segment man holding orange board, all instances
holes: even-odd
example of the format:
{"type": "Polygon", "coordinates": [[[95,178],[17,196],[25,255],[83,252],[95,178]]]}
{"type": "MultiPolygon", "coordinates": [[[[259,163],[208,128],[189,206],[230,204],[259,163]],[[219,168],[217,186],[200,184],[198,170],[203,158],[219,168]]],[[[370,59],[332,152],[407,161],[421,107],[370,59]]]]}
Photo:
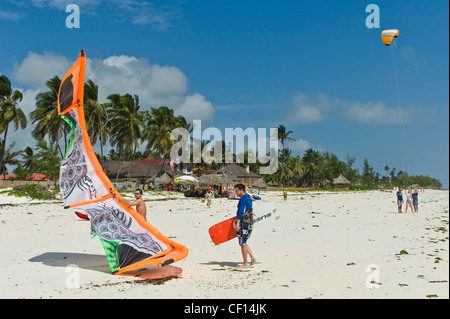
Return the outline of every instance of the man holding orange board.
{"type": "Polygon", "coordinates": [[[238,205],[237,216],[236,222],[234,227],[238,235],[239,243],[241,250],[243,258],[243,264],[236,267],[239,268],[248,268],[247,254],[250,255],[251,260],[250,262],[250,266],[254,265],[256,261],[250,248],[247,242],[251,234],[253,227],[253,217],[252,200],[250,196],[245,193],[245,185],[241,184],[236,184],[234,188],[236,193],[240,198],[238,205]]]}

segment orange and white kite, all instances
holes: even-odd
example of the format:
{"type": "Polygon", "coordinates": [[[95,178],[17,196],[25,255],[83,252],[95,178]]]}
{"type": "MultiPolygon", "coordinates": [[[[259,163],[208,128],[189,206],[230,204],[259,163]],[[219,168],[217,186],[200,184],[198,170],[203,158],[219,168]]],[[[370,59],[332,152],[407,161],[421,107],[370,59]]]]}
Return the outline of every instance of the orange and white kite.
{"type": "Polygon", "coordinates": [[[58,95],[58,113],[70,126],[72,131],[65,155],[60,167],[60,188],[65,208],[81,208],[87,215],[91,223],[91,234],[99,237],[103,245],[112,273],[118,274],[139,269],[148,265],[164,266],[183,259],[188,255],[188,248],[166,237],[134,210],[123,202],[120,195],[104,172],[93,150],[86,127],[83,107],[84,81],[86,62],[86,54],[82,50],[76,62],[62,80],[58,95]]]}

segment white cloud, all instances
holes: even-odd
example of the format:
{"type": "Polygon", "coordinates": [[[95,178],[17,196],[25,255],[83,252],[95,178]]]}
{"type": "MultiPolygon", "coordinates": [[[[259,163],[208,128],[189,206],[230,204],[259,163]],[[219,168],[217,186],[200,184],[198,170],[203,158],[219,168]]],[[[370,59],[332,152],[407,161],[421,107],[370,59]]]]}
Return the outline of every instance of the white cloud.
{"type": "Polygon", "coordinates": [[[420,109],[413,107],[388,107],[383,101],[369,102],[347,101],[337,97],[332,98],[324,94],[318,94],[314,96],[309,96],[303,92],[298,92],[294,99],[290,119],[297,123],[306,123],[321,122],[331,118],[338,118],[350,122],[354,122],[373,125],[393,125],[401,123],[399,122],[408,123],[413,122],[415,118],[419,115],[420,109]]]}
{"type": "Polygon", "coordinates": [[[178,20],[181,16],[179,8],[175,6],[163,6],[157,7],[154,3],[146,1],[124,0],[116,1],[118,0],[109,0],[121,11],[120,15],[130,19],[131,24],[142,25],[149,25],[155,29],[160,30],[165,30],[174,26],[174,21],[178,20]]]}
{"type": "Polygon", "coordinates": [[[198,93],[194,94],[195,95],[186,96],[185,100],[180,107],[176,109],[176,113],[182,114],[188,122],[196,119],[207,120],[211,120],[214,114],[214,109],[212,103],[208,101],[206,101],[204,96],[198,93]]]}
{"type": "Polygon", "coordinates": [[[295,141],[287,141],[286,144],[287,144],[286,146],[293,151],[297,151],[302,153],[311,148],[310,142],[306,140],[300,138],[295,141]]]}
{"type": "Polygon", "coordinates": [[[327,118],[327,113],[333,106],[333,102],[327,96],[323,94],[319,94],[312,98],[305,94],[301,92],[297,92],[296,96],[294,97],[293,118],[296,122],[301,123],[306,123],[319,122],[327,118]]]}
{"type": "Polygon", "coordinates": [[[157,107],[164,105],[169,107],[180,106],[184,99],[184,95],[187,90],[187,78],[181,70],[173,66],[163,66],[156,64],[151,65],[144,59],[122,55],[109,57],[102,62],[97,72],[93,73],[98,65],[92,61],[89,61],[87,74],[92,74],[91,78],[99,87],[99,98],[106,102],[106,98],[109,94],[118,93],[122,94],[129,93],[138,95],[142,105],[157,107]]]}
{"type": "Polygon", "coordinates": [[[23,111],[26,115],[29,122],[30,119],[30,114],[36,107],[36,102],[35,98],[38,93],[40,93],[40,89],[26,89],[18,88],[18,89],[23,95],[23,99],[19,106],[23,111]]]}
{"type": "Polygon", "coordinates": [[[22,19],[26,17],[25,16],[23,13],[19,13],[10,11],[0,11],[0,21],[17,21],[22,19]]]}
{"type": "Polygon", "coordinates": [[[92,7],[96,7],[100,5],[100,1],[96,0],[76,0],[78,1],[70,0],[32,0],[32,5],[38,8],[47,8],[47,7],[59,10],[65,10],[66,6],[70,4],[75,4],[81,7],[87,6],[92,7]]]}
{"type": "MultiPolygon", "coordinates": [[[[214,109],[210,101],[206,101],[204,96],[199,93],[187,95],[188,85],[188,80],[185,74],[178,68],[174,66],[151,64],[145,59],[120,55],[122,56],[111,56],[104,60],[99,70],[92,76],[92,80],[99,86],[99,97],[105,101],[108,95],[114,93],[126,94],[124,93],[136,94],[139,96],[141,106],[148,106],[152,107],[167,106],[174,109],[176,113],[185,116],[187,120],[196,119],[207,120],[211,119],[214,113],[214,109]]],[[[91,61],[89,69],[94,70],[97,66],[91,61]]]]}
{"type": "Polygon", "coordinates": [[[308,105],[304,105],[297,108],[294,114],[294,118],[300,123],[305,123],[318,122],[324,119],[324,115],[322,113],[316,106],[308,105]]]}
{"type": "Polygon", "coordinates": [[[401,58],[402,58],[407,61],[408,64],[415,69],[417,69],[419,65],[418,59],[417,58],[416,53],[413,47],[407,45],[402,47],[399,53],[401,58]]]}
{"type": "Polygon", "coordinates": [[[181,19],[181,9],[175,5],[156,5],[150,1],[122,0],[80,0],[76,1],[70,0],[32,0],[31,3],[34,7],[42,9],[47,8],[58,10],[65,10],[68,4],[75,4],[79,6],[81,14],[85,14],[93,16],[97,15],[97,8],[102,7],[102,15],[106,14],[111,15],[116,22],[128,22],[137,25],[146,25],[156,30],[166,30],[172,28],[177,20],[181,19]]]}
{"type": "Polygon", "coordinates": [[[44,90],[46,81],[58,74],[61,79],[69,69],[71,64],[67,58],[63,56],[50,53],[39,54],[31,52],[29,52],[26,58],[21,63],[14,66],[15,79],[21,83],[31,87],[35,89],[39,88],[44,90]]]}
{"type": "MultiPolygon", "coordinates": [[[[168,65],[150,64],[145,58],[138,58],[131,56],[122,55],[118,56],[110,56],[102,61],[99,68],[97,60],[87,58],[86,81],[90,79],[99,87],[99,102],[103,103],[108,101],[107,96],[117,93],[122,94],[135,94],[139,96],[140,104],[143,110],[152,107],[167,106],[174,109],[176,113],[181,114],[188,119],[210,120],[214,114],[214,107],[201,93],[188,94],[188,80],[185,74],[177,67],[168,65]]],[[[50,53],[41,54],[30,52],[26,58],[15,66],[15,79],[24,85],[29,86],[35,90],[46,91],[45,82],[57,75],[62,79],[66,73],[75,61],[69,61],[66,57],[50,53]]]]}
{"type": "Polygon", "coordinates": [[[360,123],[380,125],[387,124],[396,124],[400,121],[398,109],[394,110],[388,109],[384,103],[378,101],[375,103],[360,103],[358,102],[350,103],[344,110],[346,118],[351,121],[360,123]]]}

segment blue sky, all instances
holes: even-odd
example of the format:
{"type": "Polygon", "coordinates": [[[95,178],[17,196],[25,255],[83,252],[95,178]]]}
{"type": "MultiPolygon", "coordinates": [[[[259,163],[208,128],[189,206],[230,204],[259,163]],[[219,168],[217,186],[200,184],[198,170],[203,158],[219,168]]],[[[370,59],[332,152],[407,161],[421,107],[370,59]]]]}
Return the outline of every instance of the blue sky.
{"type": "MultiPolygon", "coordinates": [[[[203,1],[70,0],[32,0],[26,1],[2,0],[0,4],[0,73],[7,75],[25,95],[22,107],[29,113],[34,107],[34,96],[45,89],[45,81],[56,74],[62,77],[76,58],[81,49],[85,49],[88,57],[87,77],[99,85],[101,99],[112,93],[130,93],[140,95],[142,107],[165,105],[172,107],[190,120],[201,119],[203,128],[272,127],[284,124],[297,141],[286,144],[295,154],[302,155],[306,148],[335,153],[342,161],[349,155],[356,158],[355,167],[361,168],[365,157],[381,175],[386,165],[415,174],[431,175],[449,187],[449,1],[254,1],[203,1]],[[66,28],[66,6],[72,3],[80,7],[80,29],[66,28]],[[380,12],[380,28],[366,28],[366,7],[369,3],[378,5],[380,12]],[[380,36],[382,29],[400,29],[396,50],[383,44],[380,36]],[[398,80],[399,106],[393,61],[398,65],[398,80]]],[[[29,142],[22,131],[11,136],[17,148],[29,142]]]]}

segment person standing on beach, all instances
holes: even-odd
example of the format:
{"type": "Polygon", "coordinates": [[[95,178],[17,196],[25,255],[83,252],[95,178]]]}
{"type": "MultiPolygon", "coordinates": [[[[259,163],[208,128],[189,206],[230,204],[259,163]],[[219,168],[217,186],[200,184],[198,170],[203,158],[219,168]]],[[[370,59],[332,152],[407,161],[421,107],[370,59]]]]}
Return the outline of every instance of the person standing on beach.
{"type": "Polygon", "coordinates": [[[214,198],[214,193],[212,191],[211,186],[208,186],[208,189],[205,196],[207,203],[207,207],[210,208],[211,206],[213,196],[214,198]]]}
{"type": "Polygon", "coordinates": [[[283,195],[285,202],[287,199],[287,189],[283,190],[283,195]]]}
{"type": "Polygon", "coordinates": [[[142,200],[143,192],[141,189],[136,189],[134,193],[135,198],[136,200],[132,202],[131,202],[123,198],[119,199],[129,206],[136,206],[136,210],[145,220],[147,212],[145,203],[143,199],[142,200]]]}
{"type": "Polygon", "coordinates": [[[245,185],[241,184],[236,184],[234,188],[236,193],[240,198],[238,205],[237,216],[236,222],[234,227],[238,235],[239,244],[241,248],[241,252],[243,257],[243,264],[236,267],[241,269],[244,268],[248,268],[247,254],[250,255],[251,260],[250,262],[250,266],[254,265],[256,261],[252,252],[247,242],[251,234],[253,227],[253,217],[252,200],[250,196],[245,193],[245,185]]]}
{"type": "Polygon", "coordinates": [[[396,194],[397,198],[398,213],[402,213],[402,209],[403,197],[402,190],[400,187],[396,194]]]}
{"type": "Polygon", "coordinates": [[[408,206],[410,207],[411,211],[412,212],[413,212],[412,195],[412,189],[409,189],[406,194],[406,201],[405,214],[407,211],[408,206]]]}
{"type": "Polygon", "coordinates": [[[418,213],[418,191],[415,187],[413,194],[412,195],[412,202],[414,210],[413,212],[418,213]]]}

